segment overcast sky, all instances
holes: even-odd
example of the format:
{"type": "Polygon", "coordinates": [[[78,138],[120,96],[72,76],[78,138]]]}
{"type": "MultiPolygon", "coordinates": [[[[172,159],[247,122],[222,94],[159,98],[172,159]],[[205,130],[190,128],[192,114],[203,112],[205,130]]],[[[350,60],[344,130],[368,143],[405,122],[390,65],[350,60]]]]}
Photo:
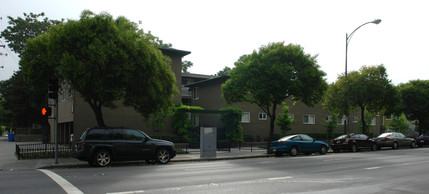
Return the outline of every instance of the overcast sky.
{"type": "MultiPolygon", "coordinates": [[[[429,72],[428,62],[429,28],[429,2],[422,0],[315,0],[283,0],[279,1],[265,0],[256,1],[248,0],[219,0],[213,1],[195,0],[166,0],[140,1],[124,0],[118,1],[98,0],[9,0],[0,5],[1,22],[0,30],[6,29],[8,20],[7,16],[16,17],[28,12],[38,13],[43,12],[51,19],[67,19],[78,20],[82,11],[86,9],[98,13],[105,11],[116,17],[123,16],[137,23],[141,21],[140,28],[153,34],[165,42],[173,44],[174,48],[191,52],[184,60],[192,61],[194,65],[188,70],[192,73],[213,75],[227,66],[232,68],[239,57],[271,42],[282,42],[302,45],[306,53],[318,56],[318,63],[323,71],[327,74],[326,78],[329,83],[336,81],[337,77],[345,71],[345,55],[346,33],[350,33],[362,24],[377,19],[383,20],[380,24],[368,24],[357,30],[350,42],[348,54],[348,71],[358,70],[363,65],[384,65],[391,80],[395,85],[417,79],[428,80],[429,72]]],[[[0,71],[0,80],[8,79],[18,68],[19,57],[11,55],[9,48],[0,48],[0,53],[9,53],[9,56],[0,55],[0,66],[5,66],[0,71]]]]}

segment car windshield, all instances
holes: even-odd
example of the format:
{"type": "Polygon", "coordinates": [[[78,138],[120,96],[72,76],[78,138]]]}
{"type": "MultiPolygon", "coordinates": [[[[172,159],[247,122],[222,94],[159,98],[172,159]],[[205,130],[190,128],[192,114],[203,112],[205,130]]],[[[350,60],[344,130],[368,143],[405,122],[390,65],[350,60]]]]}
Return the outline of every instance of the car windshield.
{"type": "Polygon", "coordinates": [[[386,137],[392,134],[390,133],[384,133],[378,136],[379,137],[386,137]]]}
{"type": "Polygon", "coordinates": [[[342,135],[336,138],[337,139],[342,139],[349,138],[349,135],[342,135]]]}
{"type": "Polygon", "coordinates": [[[286,136],[278,140],[279,141],[285,141],[290,140],[297,135],[289,135],[291,136],[286,136]]]}

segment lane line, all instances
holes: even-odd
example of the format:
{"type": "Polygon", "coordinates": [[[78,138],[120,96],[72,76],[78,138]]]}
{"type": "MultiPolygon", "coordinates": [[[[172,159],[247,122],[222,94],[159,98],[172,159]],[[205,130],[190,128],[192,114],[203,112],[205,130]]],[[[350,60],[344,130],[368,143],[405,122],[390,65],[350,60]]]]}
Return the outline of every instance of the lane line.
{"type": "Polygon", "coordinates": [[[367,168],[364,169],[368,170],[372,170],[381,168],[383,167],[371,167],[367,168]]]}
{"type": "Polygon", "coordinates": [[[281,180],[294,178],[289,176],[287,177],[281,177],[269,178],[267,179],[268,181],[272,181],[281,180]]]}
{"type": "Polygon", "coordinates": [[[62,177],[55,173],[49,170],[41,169],[37,169],[42,172],[52,179],[54,181],[65,191],[69,194],[83,194],[83,192],[81,191],[69,182],[62,177]]]}

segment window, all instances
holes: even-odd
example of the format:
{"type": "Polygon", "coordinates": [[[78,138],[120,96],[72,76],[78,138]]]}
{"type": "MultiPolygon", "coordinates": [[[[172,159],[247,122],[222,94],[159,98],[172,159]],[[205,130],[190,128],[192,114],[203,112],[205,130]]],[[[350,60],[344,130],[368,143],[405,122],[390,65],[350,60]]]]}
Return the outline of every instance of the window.
{"type": "Polygon", "coordinates": [[[313,141],[313,138],[309,137],[311,136],[304,135],[300,135],[303,141],[313,141]]]}
{"type": "Polygon", "coordinates": [[[104,129],[93,129],[89,131],[88,132],[85,139],[88,140],[99,140],[103,139],[104,135],[106,130],[104,129]]]}
{"type": "Polygon", "coordinates": [[[291,121],[294,121],[294,114],[289,114],[289,119],[290,117],[291,121]]]}
{"type": "Polygon", "coordinates": [[[389,114],[385,116],[386,120],[391,120],[392,118],[392,114],[389,114]]]}
{"type": "Polygon", "coordinates": [[[199,88],[198,87],[194,87],[193,90],[193,98],[194,100],[198,100],[199,98],[199,88]]]}
{"type": "Polygon", "coordinates": [[[258,115],[258,119],[261,120],[267,120],[267,114],[265,113],[259,113],[258,115]]]}
{"type": "Polygon", "coordinates": [[[130,140],[135,141],[144,140],[145,138],[145,136],[143,134],[136,130],[126,130],[126,140],[130,140]]]}
{"type": "Polygon", "coordinates": [[[338,125],[344,125],[347,119],[347,118],[344,114],[342,118],[338,120],[338,125]]]}
{"type": "Polygon", "coordinates": [[[111,140],[123,140],[124,138],[124,130],[120,129],[110,129],[109,132],[108,138],[111,140]]]}
{"type": "Polygon", "coordinates": [[[359,117],[356,116],[352,118],[352,122],[354,123],[358,123],[359,121],[359,117]]]}
{"type": "Polygon", "coordinates": [[[303,124],[315,124],[315,115],[304,115],[303,122],[303,124]]]}
{"type": "Polygon", "coordinates": [[[250,123],[250,112],[244,112],[242,118],[242,123],[250,123]]]}
{"type": "Polygon", "coordinates": [[[199,114],[194,114],[193,117],[193,123],[195,127],[198,127],[199,125],[199,114]]]}
{"type": "Polygon", "coordinates": [[[326,116],[325,119],[326,121],[330,121],[332,118],[332,116],[330,115],[328,116],[326,116]]]}

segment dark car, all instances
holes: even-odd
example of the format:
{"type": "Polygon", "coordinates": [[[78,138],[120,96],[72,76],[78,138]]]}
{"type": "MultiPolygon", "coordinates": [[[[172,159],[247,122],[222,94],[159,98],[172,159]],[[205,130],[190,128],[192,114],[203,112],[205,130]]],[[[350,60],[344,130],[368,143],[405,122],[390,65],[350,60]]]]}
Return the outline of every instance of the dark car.
{"type": "Polygon", "coordinates": [[[329,149],[329,145],[326,143],[321,141],[317,141],[309,136],[307,135],[302,134],[298,134],[296,135],[292,135],[284,137],[276,141],[271,142],[270,148],[269,149],[269,153],[273,153],[277,156],[281,156],[284,153],[288,153],[292,156],[296,156],[299,153],[312,154],[310,153],[318,152],[321,154],[326,154],[329,149]]]}
{"type": "Polygon", "coordinates": [[[425,145],[429,145],[429,133],[423,133],[423,134],[415,138],[416,142],[418,146],[419,147],[423,147],[425,145]]]}
{"type": "Polygon", "coordinates": [[[154,163],[157,162],[161,164],[166,164],[173,158],[176,156],[176,151],[173,143],[168,141],[153,139],[140,130],[124,128],[106,128],[97,127],[86,130],[78,141],[75,157],[80,160],[87,161],[90,165],[103,166],[107,166],[113,161],[136,160],[145,160],[150,163],[154,163]]]}
{"type": "Polygon", "coordinates": [[[331,144],[331,148],[332,148],[334,152],[338,152],[342,150],[349,150],[353,152],[356,152],[362,149],[369,149],[374,151],[377,150],[377,144],[374,140],[369,138],[367,135],[363,134],[352,134],[354,133],[350,134],[342,135],[332,140],[331,144]]]}
{"type": "Polygon", "coordinates": [[[380,149],[383,147],[392,147],[392,149],[397,149],[400,147],[408,147],[413,148],[416,146],[416,142],[415,139],[406,137],[406,136],[401,133],[397,132],[387,132],[389,133],[384,133],[380,135],[376,138],[374,139],[377,143],[377,148],[380,149]]]}

